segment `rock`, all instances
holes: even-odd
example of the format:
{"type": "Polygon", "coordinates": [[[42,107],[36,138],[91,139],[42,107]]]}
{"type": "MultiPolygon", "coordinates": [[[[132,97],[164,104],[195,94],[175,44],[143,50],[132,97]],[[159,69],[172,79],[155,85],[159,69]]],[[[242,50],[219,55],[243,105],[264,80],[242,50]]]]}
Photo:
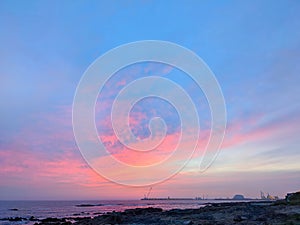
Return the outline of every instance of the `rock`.
{"type": "Polygon", "coordinates": [[[65,222],[64,222],[59,225],[69,225],[73,224],[69,221],[65,222]]]}
{"type": "Polygon", "coordinates": [[[300,190],[299,192],[293,193],[288,193],[286,196],[286,202],[290,204],[300,205],[300,190]]]}
{"type": "Polygon", "coordinates": [[[97,205],[89,204],[78,204],[80,205],[76,205],[76,207],[93,207],[97,205]]]}
{"type": "Polygon", "coordinates": [[[267,221],[267,218],[264,216],[260,216],[256,218],[256,221],[267,221]]]}
{"type": "Polygon", "coordinates": [[[118,224],[122,222],[122,218],[120,214],[118,213],[119,214],[115,214],[111,215],[110,220],[111,223],[114,224],[118,224]]]}
{"type": "Polygon", "coordinates": [[[167,215],[171,215],[169,216],[174,215],[179,215],[188,214],[192,214],[196,212],[197,214],[197,210],[191,209],[172,209],[168,211],[165,211],[166,216],[167,215]]]}
{"type": "Polygon", "coordinates": [[[16,208],[12,208],[8,210],[12,211],[18,211],[18,209],[16,208]]]}
{"type": "Polygon", "coordinates": [[[57,218],[45,218],[47,219],[42,219],[41,222],[44,223],[53,223],[66,222],[66,219],[64,218],[61,219],[57,218]]]}
{"type": "Polygon", "coordinates": [[[234,221],[239,222],[244,221],[242,220],[247,220],[248,218],[244,216],[236,215],[233,219],[234,221]]]}
{"type": "Polygon", "coordinates": [[[173,215],[180,214],[184,213],[184,210],[180,209],[171,209],[171,210],[164,212],[168,215],[173,215]]]}
{"type": "Polygon", "coordinates": [[[33,216],[32,215],[29,219],[29,221],[38,221],[38,219],[33,216]]]}
{"type": "Polygon", "coordinates": [[[140,208],[130,209],[126,209],[124,212],[124,214],[129,215],[140,215],[148,213],[156,213],[164,211],[160,208],[156,208],[150,207],[148,208],[140,208]]]}
{"type": "Polygon", "coordinates": [[[19,217],[11,218],[13,217],[9,218],[8,217],[8,221],[17,221],[28,220],[25,218],[19,217]]]}
{"type": "Polygon", "coordinates": [[[90,220],[92,218],[90,217],[74,217],[76,218],[71,218],[76,221],[90,220]]]}
{"type": "Polygon", "coordinates": [[[282,224],[287,224],[286,222],[297,224],[299,224],[300,218],[300,207],[297,205],[288,204],[284,205],[273,205],[245,203],[237,202],[239,203],[220,203],[195,209],[175,209],[168,211],[164,211],[160,208],[144,208],[128,209],[123,212],[114,212],[106,213],[92,218],[66,218],[66,222],[59,219],[47,219],[54,222],[43,223],[39,219],[40,225],[70,225],[69,220],[75,221],[75,225],[102,225],[106,224],[115,225],[119,224],[136,225],[145,225],[149,224],[154,225],[201,225],[225,225],[240,224],[259,225],[282,224]]]}
{"type": "Polygon", "coordinates": [[[198,218],[202,220],[214,220],[214,217],[211,215],[199,215],[198,218]]]}
{"type": "Polygon", "coordinates": [[[98,216],[94,218],[95,224],[119,224],[123,221],[123,217],[122,217],[121,213],[115,212],[111,212],[113,213],[109,213],[99,216],[98,216]]]}
{"type": "MultiPolygon", "coordinates": [[[[152,216],[149,214],[151,216],[144,216],[137,218],[133,220],[131,220],[137,224],[137,225],[140,224],[138,225],[144,224],[142,225],[147,224],[163,225],[167,222],[165,221],[161,221],[161,218],[159,217],[152,216]]],[[[168,223],[167,223],[168,225],[170,224],[168,223]]],[[[182,225],[182,224],[183,223],[179,224],[182,225]]]]}

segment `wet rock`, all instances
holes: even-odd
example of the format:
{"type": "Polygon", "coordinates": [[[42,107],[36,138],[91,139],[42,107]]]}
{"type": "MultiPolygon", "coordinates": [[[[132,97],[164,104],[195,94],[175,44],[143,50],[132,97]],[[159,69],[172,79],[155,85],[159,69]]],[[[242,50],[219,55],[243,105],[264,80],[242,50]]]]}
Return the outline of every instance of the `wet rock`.
{"type": "Polygon", "coordinates": [[[17,217],[13,218],[12,217],[8,218],[8,221],[20,221],[27,220],[27,218],[17,217]]]}
{"type": "Polygon", "coordinates": [[[38,219],[33,216],[32,215],[29,219],[29,221],[38,221],[38,219]]]}
{"type": "Polygon", "coordinates": [[[12,208],[8,210],[12,211],[18,211],[18,209],[16,208],[12,208]]]}
{"type": "Polygon", "coordinates": [[[78,204],[80,205],[76,205],[76,207],[93,207],[97,205],[89,204],[78,204]]]}

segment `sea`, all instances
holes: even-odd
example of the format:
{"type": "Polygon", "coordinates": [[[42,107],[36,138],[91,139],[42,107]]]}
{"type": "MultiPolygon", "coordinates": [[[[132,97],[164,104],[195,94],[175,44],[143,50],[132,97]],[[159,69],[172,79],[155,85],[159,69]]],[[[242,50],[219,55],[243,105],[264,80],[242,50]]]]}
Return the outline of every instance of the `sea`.
{"type": "Polygon", "coordinates": [[[29,219],[32,216],[39,219],[43,219],[51,217],[54,218],[63,218],[86,217],[94,217],[108,212],[117,211],[123,211],[127,209],[137,208],[156,207],[162,208],[163,210],[178,209],[197,208],[205,206],[208,203],[224,202],[229,200],[102,200],[84,201],[79,201],[0,201],[0,225],[16,224],[26,224],[30,225],[35,223],[27,220],[12,222],[2,219],[7,218],[11,218],[20,217],[29,219]]]}

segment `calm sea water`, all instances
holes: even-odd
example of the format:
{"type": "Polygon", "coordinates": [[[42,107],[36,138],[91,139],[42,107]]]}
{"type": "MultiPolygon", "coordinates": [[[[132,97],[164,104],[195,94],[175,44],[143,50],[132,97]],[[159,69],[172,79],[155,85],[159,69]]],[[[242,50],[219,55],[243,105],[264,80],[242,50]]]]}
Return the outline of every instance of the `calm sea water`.
{"type": "MultiPolygon", "coordinates": [[[[205,203],[212,202],[221,202],[223,201],[201,200],[173,200],[169,201],[165,200],[159,200],[155,201],[147,200],[112,200],[108,201],[104,200],[102,201],[0,201],[0,218],[15,217],[20,217],[29,218],[32,216],[41,219],[49,217],[63,218],[70,217],[87,217],[85,216],[93,217],[106,212],[117,211],[123,211],[126,209],[134,208],[153,207],[158,207],[167,210],[177,208],[181,209],[192,208],[198,208],[204,206],[205,203]],[[78,207],[75,205],[80,205],[83,204],[97,205],[92,207],[78,207]],[[17,211],[13,211],[12,209],[17,209],[17,211]]],[[[26,221],[16,222],[0,221],[0,225],[9,224],[33,224],[26,221]]]]}

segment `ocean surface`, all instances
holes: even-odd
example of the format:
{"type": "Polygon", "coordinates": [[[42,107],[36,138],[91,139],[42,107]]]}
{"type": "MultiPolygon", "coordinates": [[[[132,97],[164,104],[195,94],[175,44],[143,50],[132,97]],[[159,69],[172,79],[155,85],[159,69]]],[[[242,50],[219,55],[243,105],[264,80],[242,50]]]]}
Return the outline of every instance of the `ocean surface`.
{"type": "MultiPolygon", "coordinates": [[[[220,200],[151,200],[100,200],[98,201],[0,201],[0,218],[21,217],[29,219],[32,216],[39,219],[42,219],[50,217],[61,218],[84,217],[93,217],[107,212],[116,211],[124,211],[125,209],[151,207],[158,207],[167,210],[176,208],[181,209],[203,207],[206,203],[219,202],[224,202],[220,200]]],[[[0,220],[0,225],[13,224],[33,224],[33,222],[28,221],[12,222],[0,220]]]]}

